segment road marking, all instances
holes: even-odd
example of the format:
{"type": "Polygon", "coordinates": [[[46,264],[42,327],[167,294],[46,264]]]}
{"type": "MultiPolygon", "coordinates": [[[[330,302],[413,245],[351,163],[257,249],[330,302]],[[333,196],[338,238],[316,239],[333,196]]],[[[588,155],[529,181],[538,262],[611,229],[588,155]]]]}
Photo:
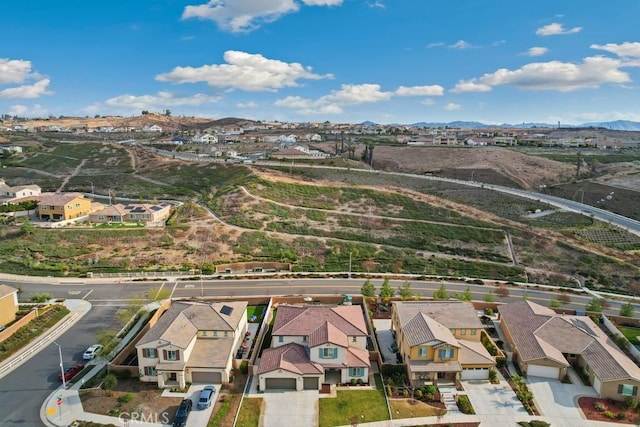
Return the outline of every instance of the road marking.
{"type": "Polygon", "coordinates": [[[81,299],[85,300],[94,290],[92,289],[81,299]]]}
{"type": "Polygon", "coordinates": [[[187,289],[191,288],[195,288],[195,285],[193,284],[185,284],[184,288],[187,289]]]}
{"type": "Polygon", "coordinates": [[[75,291],[75,290],[73,291],[69,290],[68,293],[70,295],[78,295],[82,292],[79,290],[75,291]]]}
{"type": "Polygon", "coordinates": [[[162,282],[162,284],[158,290],[155,296],[154,295],[154,299],[156,299],[157,300],[159,295],[163,288],[165,284],[165,282],[162,282]]]}
{"type": "Polygon", "coordinates": [[[170,297],[173,296],[174,293],[178,285],[178,281],[176,281],[170,295],[170,297]]]}

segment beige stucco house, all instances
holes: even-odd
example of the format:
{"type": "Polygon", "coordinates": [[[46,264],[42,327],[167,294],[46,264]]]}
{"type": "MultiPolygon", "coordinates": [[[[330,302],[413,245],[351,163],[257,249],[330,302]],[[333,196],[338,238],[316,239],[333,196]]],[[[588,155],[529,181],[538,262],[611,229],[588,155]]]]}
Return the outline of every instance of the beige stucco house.
{"type": "Polygon", "coordinates": [[[587,316],[561,315],[548,308],[529,301],[505,304],[499,308],[502,329],[508,344],[513,352],[513,362],[518,364],[524,375],[560,379],[565,376],[570,365],[583,370],[588,376],[591,384],[600,397],[621,400],[629,396],[638,397],[638,389],[640,385],[640,368],[621,351],[617,347],[599,327],[587,316]]]}
{"type": "Polygon", "coordinates": [[[11,186],[6,183],[4,179],[0,178],[0,203],[4,204],[13,203],[17,203],[21,201],[26,200],[31,197],[38,196],[41,194],[41,189],[39,186],[34,184],[17,186],[11,186]]]}
{"type": "Polygon", "coordinates": [[[10,286],[0,284],[0,325],[4,326],[5,325],[15,320],[15,317],[18,310],[18,289],[14,288],[10,286]]]}
{"type": "Polygon", "coordinates": [[[175,301],[158,321],[140,340],[136,345],[139,367],[140,380],[144,382],[157,382],[159,388],[172,387],[184,388],[187,383],[198,383],[217,384],[229,382],[235,352],[243,342],[247,328],[247,302],[222,302],[206,303],[175,301]]]}
{"type": "Polygon", "coordinates": [[[277,310],[272,332],[271,347],[263,351],[255,374],[258,376],[260,390],[286,389],[293,390],[319,390],[323,383],[347,383],[354,379],[368,384],[370,362],[367,347],[367,338],[368,334],[364,314],[360,306],[298,306],[280,305],[277,310]]]}
{"type": "Polygon", "coordinates": [[[495,360],[484,347],[481,341],[481,334],[484,329],[475,309],[471,303],[458,301],[441,301],[419,302],[393,302],[392,317],[392,329],[396,334],[397,345],[403,361],[407,368],[409,380],[413,386],[420,386],[441,380],[470,379],[488,379],[490,369],[496,365],[495,360]]]}
{"type": "Polygon", "coordinates": [[[158,223],[167,219],[171,215],[172,207],[169,203],[155,204],[143,204],[131,203],[129,204],[117,204],[105,207],[92,213],[89,218],[91,223],[158,223]]]}

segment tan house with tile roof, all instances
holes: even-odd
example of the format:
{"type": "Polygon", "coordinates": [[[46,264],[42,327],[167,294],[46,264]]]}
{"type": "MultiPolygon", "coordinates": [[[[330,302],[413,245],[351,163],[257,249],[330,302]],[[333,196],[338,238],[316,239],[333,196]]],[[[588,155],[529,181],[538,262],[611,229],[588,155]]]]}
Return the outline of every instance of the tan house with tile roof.
{"type": "Polygon", "coordinates": [[[271,347],[263,351],[257,368],[255,372],[258,377],[260,390],[284,389],[297,390],[318,390],[323,383],[349,383],[352,379],[368,383],[370,363],[367,342],[368,332],[361,306],[298,306],[280,305],[277,310],[272,333],[271,347]]]}
{"type": "Polygon", "coordinates": [[[185,387],[187,383],[198,383],[217,384],[229,382],[234,354],[243,342],[247,328],[247,302],[215,302],[211,304],[179,301],[174,302],[158,321],[140,340],[136,345],[139,367],[140,380],[144,382],[157,382],[158,387],[185,387]]]}
{"type": "Polygon", "coordinates": [[[480,340],[483,327],[472,304],[467,302],[455,301],[432,301],[428,302],[393,302],[392,317],[392,329],[396,334],[398,349],[407,368],[409,379],[413,386],[420,386],[441,380],[470,379],[488,379],[490,369],[496,365],[495,360],[486,350],[480,340]]]}
{"type": "Polygon", "coordinates": [[[131,203],[125,205],[121,204],[117,204],[105,207],[92,213],[89,219],[91,223],[124,223],[128,222],[133,223],[157,223],[165,220],[171,215],[171,205],[166,203],[160,204],[141,204],[131,203]]]}
{"type": "Polygon", "coordinates": [[[9,323],[14,321],[16,314],[18,310],[18,289],[14,288],[10,286],[0,284],[0,326],[4,326],[9,323]]]}
{"type": "Polygon", "coordinates": [[[37,185],[34,184],[18,186],[10,186],[0,177],[0,203],[5,204],[14,203],[18,203],[41,194],[41,188],[37,185]]]}
{"type": "Polygon", "coordinates": [[[640,385],[640,368],[620,350],[596,324],[587,316],[561,315],[548,308],[529,301],[505,304],[499,308],[502,328],[507,342],[513,353],[513,360],[527,376],[536,376],[559,379],[565,376],[569,367],[574,366],[588,374],[591,385],[601,397],[619,400],[632,396],[637,398],[640,385]]]}
{"type": "Polygon", "coordinates": [[[41,221],[61,221],[79,218],[84,216],[88,216],[91,212],[92,203],[90,199],[86,199],[82,193],[42,193],[39,197],[38,207],[37,205],[36,214],[41,221]]]}

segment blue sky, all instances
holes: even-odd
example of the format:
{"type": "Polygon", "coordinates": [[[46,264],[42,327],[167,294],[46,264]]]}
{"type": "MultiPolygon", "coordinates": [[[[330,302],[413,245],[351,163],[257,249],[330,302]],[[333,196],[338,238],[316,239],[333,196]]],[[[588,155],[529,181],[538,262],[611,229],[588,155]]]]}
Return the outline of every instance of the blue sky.
{"type": "Polygon", "coordinates": [[[235,116],[259,120],[401,123],[432,121],[474,120],[493,124],[535,122],[572,124],[623,119],[640,121],[640,2],[625,0],[541,0],[525,3],[502,0],[181,0],[90,1],[82,0],[22,0],[3,2],[0,17],[0,113],[34,117],[56,116],[139,115],[142,110],[159,111],[170,109],[172,114],[216,118],[235,116]]]}

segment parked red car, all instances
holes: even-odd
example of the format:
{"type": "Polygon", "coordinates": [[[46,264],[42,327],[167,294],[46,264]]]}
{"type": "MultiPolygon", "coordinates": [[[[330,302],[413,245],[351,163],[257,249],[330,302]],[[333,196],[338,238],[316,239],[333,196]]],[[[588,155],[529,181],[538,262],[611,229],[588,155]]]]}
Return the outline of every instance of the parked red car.
{"type": "MultiPolygon", "coordinates": [[[[73,366],[69,367],[67,367],[64,371],[64,376],[65,382],[70,380],[77,374],[84,369],[84,364],[80,363],[77,364],[73,366]]],[[[58,378],[61,382],[62,380],[62,373],[58,373],[58,378]]]]}

